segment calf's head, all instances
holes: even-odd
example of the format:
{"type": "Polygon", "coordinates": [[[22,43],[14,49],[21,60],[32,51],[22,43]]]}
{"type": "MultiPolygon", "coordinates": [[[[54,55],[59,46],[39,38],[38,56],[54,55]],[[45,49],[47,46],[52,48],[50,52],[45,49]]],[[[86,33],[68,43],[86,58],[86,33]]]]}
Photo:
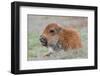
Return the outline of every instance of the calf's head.
{"type": "Polygon", "coordinates": [[[45,28],[41,36],[40,37],[40,42],[41,42],[43,46],[48,46],[46,47],[51,46],[52,46],[56,45],[59,39],[59,34],[61,30],[61,28],[58,24],[54,23],[50,23],[52,24],[48,24],[45,28]]]}

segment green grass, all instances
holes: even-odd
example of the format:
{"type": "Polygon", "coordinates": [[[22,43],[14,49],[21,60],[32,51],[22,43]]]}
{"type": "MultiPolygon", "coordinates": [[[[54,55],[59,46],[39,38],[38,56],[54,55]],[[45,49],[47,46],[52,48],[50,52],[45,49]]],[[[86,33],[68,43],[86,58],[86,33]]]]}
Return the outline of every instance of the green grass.
{"type": "Polygon", "coordinates": [[[27,55],[28,60],[31,60],[37,58],[39,54],[46,52],[47,52],[47,48],[43,47],[40,43],[39,38],[39,34],[37,33],[29,33],[28,36],[28,57],[27,55]]]}
{"type": "Polygon", "coordinates": [[[78,29],[79,33],[80,31],[82,43],[83,44],[83,48],[79,49],[76,49],[80,51],[78,53],[72,52],[62,52],[55,54],[52,55],[46,58],[43,57],[44,54],[48,51],[47,48],[42,46],[39,40],[39,34],[36,32],[32,33],[28,33],[28,42],[27,40],[28,44],[28,49],[27,53],[28,51],[27,60],[43,60],[48,59],[46,60],[51,59],[66,59],[81,58],[87,58],[88,56],[88,48],[87,43],[88,45],[87,40],[88,42],[87,33],[88,35],[87,30],[86,28],[82,28],[84,29],[79,30],[81,29],[78,29]]]}

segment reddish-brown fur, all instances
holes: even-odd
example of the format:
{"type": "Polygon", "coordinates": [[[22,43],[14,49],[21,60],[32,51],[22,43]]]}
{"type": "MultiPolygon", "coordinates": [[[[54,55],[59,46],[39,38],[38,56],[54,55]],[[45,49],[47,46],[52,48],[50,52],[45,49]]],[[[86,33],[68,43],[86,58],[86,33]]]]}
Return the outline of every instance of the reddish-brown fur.
{"type": "Polygon", "coordinates": [[[79,32],[78,32],[73,28],[67,28],[65,29],[63,28],[62,32],[59,33],[59,40],[61,45],[62,43],[62,47],[65,49],[70,48],[74,49],[77,48],[81,48],[82,46],[82,45],[79,32]]]}
{"type": "MultiPolygon", "coordinates": [[[[83,47],[82,46],[80,35],[80,34],[76,29],[68,27],[66,28],[55,23],[52,23],[48,25],[43,32],[43,34],[47,39],[49,42],[49,43],[53,40],[51,40],[53,36],[53,34],[52,36],[49,32],[50,29],[56,29],[60,32],[57,33],[57,35],[54,35],[56,39],[56,37],[58,37],[58,41],[61,45],[62,48],[66,50],[66,49],[70,48],[75,49],[83,47]]],[[[56,40],[55,38],[54,40],[56,40]]]]}

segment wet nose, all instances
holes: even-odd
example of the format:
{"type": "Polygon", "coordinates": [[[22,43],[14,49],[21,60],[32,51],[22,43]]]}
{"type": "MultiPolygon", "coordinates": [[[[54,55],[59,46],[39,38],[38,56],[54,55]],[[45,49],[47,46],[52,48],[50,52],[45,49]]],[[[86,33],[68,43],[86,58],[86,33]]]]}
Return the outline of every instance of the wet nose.
{"type": "Polygon", "coordinates": [[[44,43],[48,42],[47,41],[45,37],[41,35],[40,37],[40,41],[44,43]]]}

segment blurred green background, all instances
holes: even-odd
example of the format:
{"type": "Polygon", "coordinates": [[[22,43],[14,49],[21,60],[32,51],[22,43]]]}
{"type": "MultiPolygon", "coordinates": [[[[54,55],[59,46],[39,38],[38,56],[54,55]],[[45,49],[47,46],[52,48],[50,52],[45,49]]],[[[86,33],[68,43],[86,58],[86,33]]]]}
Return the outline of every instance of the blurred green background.
{"type": "Polygon", "coordinates": [[[88,34],[88,19],[87,17],[83,17],[67,16],[51,16],[35,15],[30,14],[27,16],[28,26],[27,24],[28,30],[28,37],[27,41],[28,43],[27,58],[28,62],[30,60],[44,60],[59,59],[68,59],[83,58],[88,58],[88,36],[87,38],[88,34]],[[41,33],[43,30],[43,28],[48,24],[53,22],[55,22],[64,26],[71,26],[76,28],[80,33],[83,46],[83,48],[65,52],[60,51],[62,52],[55,53],[50,56],[46,57],[43,57],[46,52],[47,54],[48,50],[46,47],[42,46],[39,40],[41,33]],[[76,51],[78,50],[78,52],[76,51]]]}

